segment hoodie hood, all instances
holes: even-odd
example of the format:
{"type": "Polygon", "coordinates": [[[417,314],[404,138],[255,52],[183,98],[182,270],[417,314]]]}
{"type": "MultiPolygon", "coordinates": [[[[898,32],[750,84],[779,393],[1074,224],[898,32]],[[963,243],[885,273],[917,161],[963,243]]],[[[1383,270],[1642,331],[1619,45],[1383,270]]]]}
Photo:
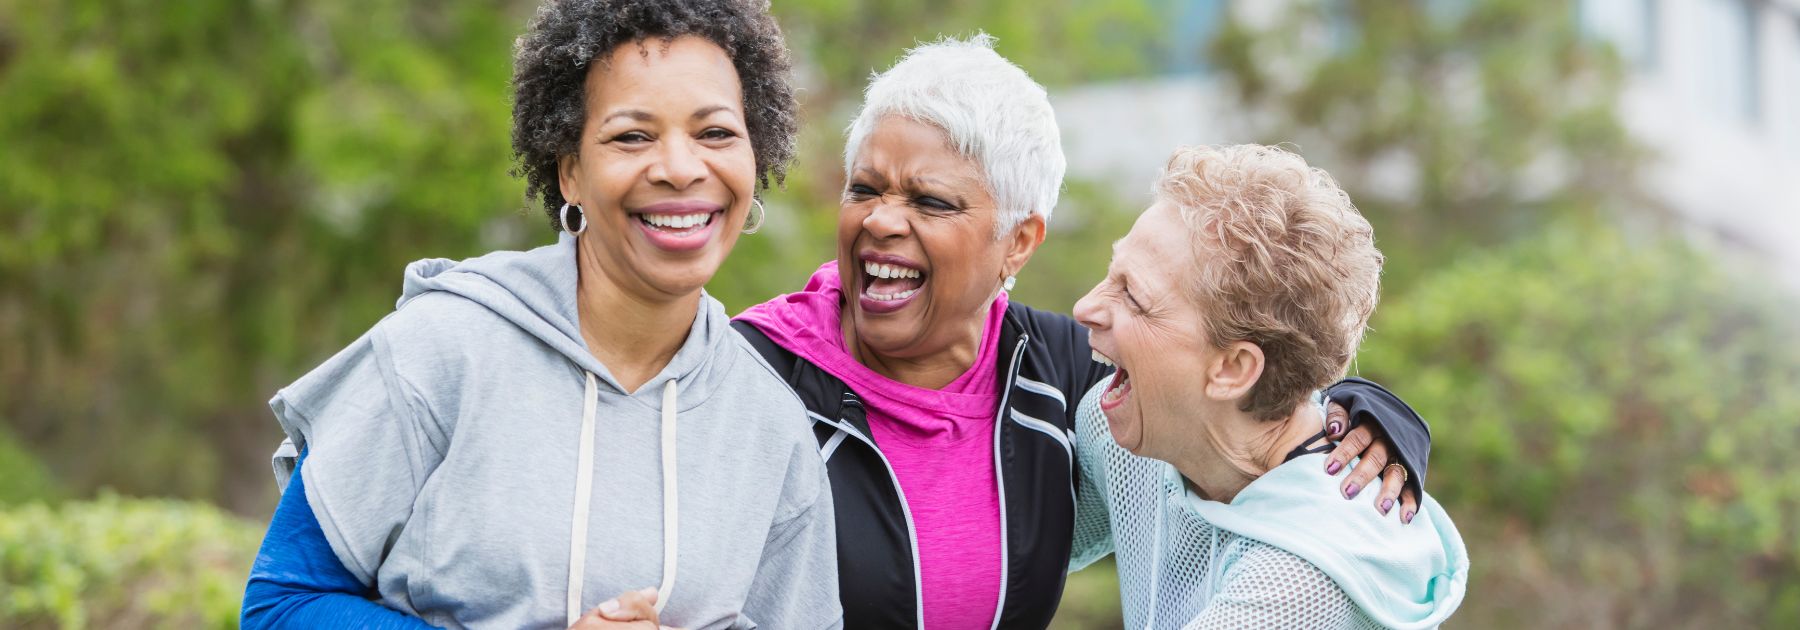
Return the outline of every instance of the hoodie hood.
{"type": "MultiPolygon", "coordinates": [[[[439,258],[420,260],[407,265],[397,311],[430,292],[448,292],[481,305],[538,339],[601,381],[602,387],[629,394],[590,351],[581,332],[578,299],[579,270],[576,261],[576,237],[562,231],[557,243],[522,252],[502,251],[460,261],[439,258]]],[[[700,307],[688,337],[663,371],[639,388],[638,394],[654,397],[668,379],[677,379],[684,401],[696,401],[712,390],[698,374],[728,333],[722,306],[703,291],[700,307]]]]}
{"type": "MultiPolygon", "coordinates": [[[[1369,500],[1344,500],[1336,489],[1351,467],[1334,476],[1320,474],[1326,455],[1314,454],[1291,459],[1250,483],[1228,504],[1203,499],[1189,491],[1185,498],[1190,508],[1218,528],[1277,547],[1312,563],[1332,579],[1374,621],[1392,628],[1420,628],[1440,625],[1459,605],[1465,593],[1469,566],[1466,549],[1455,526],[1440,504],[1425,494],[1413,523],[1401,525],[1397,510],[1386,517],[1371,508],[1369,500]]],[[[1182,483],[1174,467],[1167,468],[1177,483],[1182,483]]]]}

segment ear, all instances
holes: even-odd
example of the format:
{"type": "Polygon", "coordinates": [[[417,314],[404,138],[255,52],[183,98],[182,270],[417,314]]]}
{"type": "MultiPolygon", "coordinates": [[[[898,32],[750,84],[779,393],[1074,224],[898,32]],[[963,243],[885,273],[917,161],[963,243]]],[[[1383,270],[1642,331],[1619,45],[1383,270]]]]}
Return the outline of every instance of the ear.
{"type": "Polygon", "coordinates": [[[578,186],[579,158],[577,154],[564,154],[557,157],[557,169],[561,196],[567,202],[578,206],[582,204],[578,186]]]}
{"type": "Polygon", "coordinates": [[[1012,229],[1011,233],[1003,236],[1007,248],[1003,267],[1009,275],[1015,275],[1022,269],[1044,240],[1046,233],[1046,223],[1041,215],[1032,214],[1012,229]]]}
{"type": "Polygon", "coordinates": [[[1205,393],[1209,398],[1220,401],[1237,401],[1247,396],[1259,380],[1265,364],[1264,352],[1254,343],[1239,340],[1232,342],[1225,348],[1217,352],[1213,359],[1204,366],[1206,372],[1205,393]]]}

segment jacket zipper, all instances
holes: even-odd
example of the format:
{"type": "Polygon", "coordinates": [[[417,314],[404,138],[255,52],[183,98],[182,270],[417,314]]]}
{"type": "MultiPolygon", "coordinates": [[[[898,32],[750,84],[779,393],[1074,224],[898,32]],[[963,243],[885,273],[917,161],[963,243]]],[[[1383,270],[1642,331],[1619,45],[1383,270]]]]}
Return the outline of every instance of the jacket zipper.
{"type": "Polygon", "coordinates": [[[990,629],[997,629],[1003,616],[1008,582],[1009,548],[1008,543],[1007,504],[1005,493],[1004,470],[1001,455],[1001,447],[1004,424],[1010,413],[1010,393],[1016,381],[1021,364],[1024,351],[1029,341],[1028,333],[1021,333],[1010,364],[1007,380],[1002,391],[1002,398],[996,417],[994,433],[994,462],[1000,521],[1000,556],[1001,562],[999,595],[990,629]]]}
{"type": "MultiPolygon", "coordinates": [[[[916,627],[923,630],[923,606],[922,577],[915,524],[903,489],[898,481],[897,475],[885,455],[870,439],[856,431],[848,423],[829,422],[840,431],[849,434],[865,444],[875,452],[884,466],[890,482],[898,495],[901,509],[906,526],[913,569],[916,627]]],[[[818,418],[824,418],[816,414],[811,414],[818,418]]]]}

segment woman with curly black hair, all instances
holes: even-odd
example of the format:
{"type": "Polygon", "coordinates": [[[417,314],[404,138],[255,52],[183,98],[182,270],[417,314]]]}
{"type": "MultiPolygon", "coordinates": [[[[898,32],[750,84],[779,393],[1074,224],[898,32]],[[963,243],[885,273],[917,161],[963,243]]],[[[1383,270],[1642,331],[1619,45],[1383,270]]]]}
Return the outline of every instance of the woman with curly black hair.
{"type": "Polygon", "coordinates": [[[757,190],[781,179],[794,146],[795,107],[785,46],[763,0],[548,0],[515,47],[513,143],[517,169],[559,233],[557,243],[526,252],[499,252],[459,262],[427,259],[408,266],[398,308],[350,346],[279,393],[270,403],[289,440],[275,460],[286,489],[245,590],[244,627],[627,627],[610,619],[638,619],[690,628],[840,626],[831,493],[803,405],[730,325],[721,305],[702,291],[747,226],[761,221],[757,190]]]}

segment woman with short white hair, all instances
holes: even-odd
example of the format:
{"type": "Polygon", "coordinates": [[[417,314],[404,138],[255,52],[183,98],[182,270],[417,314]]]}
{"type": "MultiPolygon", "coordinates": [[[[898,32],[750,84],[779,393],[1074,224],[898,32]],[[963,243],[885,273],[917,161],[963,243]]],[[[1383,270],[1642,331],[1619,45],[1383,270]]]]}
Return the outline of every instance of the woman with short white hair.
{"type": "Polygon", "coordinates": [[[1072,566],[1078,568],[1111,552],[1116,555],[1126,625],[1135,628],[1422,628],[1442,624],[1462,600],[1468,572],[1467,553],[1452,521],[1428,495],[1417,513],[1381,514],[1342,502],[1336,479],[1315,473],[1324,457],[1305,448],[1323,435],[1328,413],[1311,394],[1343,374],[1354,356],[1377,299],[1382,258],[1370,227],[1329,175],[1278,147],[1242,146],[1178,149],[1158,183],[1156,201],[1117,245],[1107,277],[1076,305],[1076,318],[1091,331],[1094,351],[1119,367],[1112,380],[1091,390],[1079,403],[1080,517],[1072,566]]]}
{"type": "MultiPolygon", "coordinates": [[[[981,35],[967,40],[948,39],[917,47],[868,86],[862,109],[848,128],[835,260],[820,266],[803,289],[751,308],[734,323],[799,394],[812,416],[831,482],[838,528],[840,587],[847,628],[1022,628],[1047,626],[1060,598],[1074,526],[1074,401],[1112,370],[1092,359],[1086,332],[1070,318],[1008,301],[1013,280],[1042,242],[1066,171],[1059,130],[1046,92],[1022,70],[993,51],[993,38],[981,35]]],[[[1391,458],[1377,428],[1368,427],[1337,456],[1343,462],[1372,442],[1356,471],[1367,485],[1391,458]]],[[[1389,491],[1400,496],[1398,465],[1389,491]]]]}

